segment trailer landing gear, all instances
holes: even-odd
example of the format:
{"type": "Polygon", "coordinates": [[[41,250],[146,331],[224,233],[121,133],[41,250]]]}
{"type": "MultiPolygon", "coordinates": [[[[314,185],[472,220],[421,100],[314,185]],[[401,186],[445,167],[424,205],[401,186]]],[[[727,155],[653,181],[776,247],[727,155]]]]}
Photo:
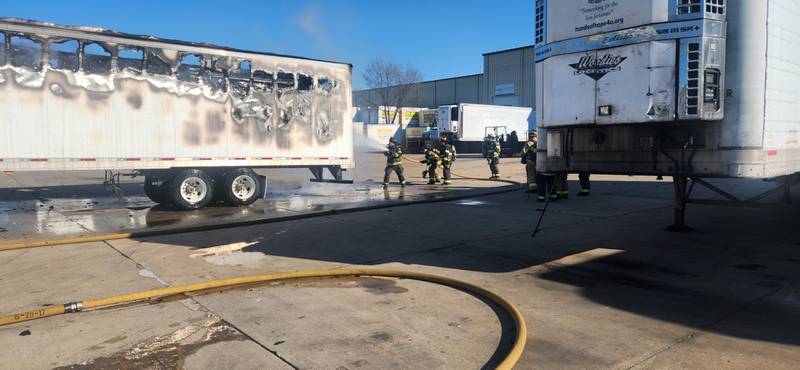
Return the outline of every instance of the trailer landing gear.
{"type": "Polygon", "coordinates": [[[673,180],[675,195],[674,224],[666,228],[666,230],[676,232],[690,232],[694,230],[686,225],[686,208],[687,204],[745,207],[754,207],[763,208],[780,207],[786,204],[792,204],[791,188],[800,178],[796,174],[786,176],[776,179],[778,184],[771,189],[746,199],[740,198],[698,177],[674,176],[673,180]],[[723,200],[705,199],[692,199],[691,195],[696,184],[708,189],[726,199],[723,200]],[[777,194],[781,194],[781,203],[760,202],[768,197],[777,194]],[[688,184],[691,179],[691,185],[688,184]]]}
{"type": "Polygon", "coordinates": [[[691,189],[687,190],[688,180],[687,176],[675,176],[673,179],[675,197],[674,224],[667,227],[667,231],[684,233],[693,231],[693,229],[687,226],[685,221],[686,209],[686,205],[690,196],[691,189]]]}
{"type": "Polygon", "coordinates": [[[310,179],[311,182],[326,183],[349,184],[353,184],[353,180],[343,180],[343,174],[344,170],[339,166],[330,166],[324,167],[320,166],[318,167],[309,167],[309,169],[314,177],[315,178],[310,179]],[[326,167],[334,178],[334,180],[324,179],[324,170],[326,167]]]}

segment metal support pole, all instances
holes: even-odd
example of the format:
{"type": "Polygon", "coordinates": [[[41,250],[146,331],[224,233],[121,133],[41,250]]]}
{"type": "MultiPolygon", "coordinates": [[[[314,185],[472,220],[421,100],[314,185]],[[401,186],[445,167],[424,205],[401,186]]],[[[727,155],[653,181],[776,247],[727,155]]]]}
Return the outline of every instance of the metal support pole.
{"type": "Polygon", "coordinates": [[[673,180],[675,196],[674,224],[666,228],[668,231],[679,232],[689,232],[693,230],[686,225],[685,218],[686,211],[688,178],[685,176],[674,176],[673,180]]]}
{"type": "Polygon", "coordinates": [[[338,182],[342,182],[343,180],[343,171],[341,167],[339,166],[329,166],[328,169],[331,174],[334,178],[334,180],[338,182]]]}
{"type": "Polygon", "coordinates": [[[537,210],[540,214],[537,224],[533,233],[532,232],[532,237],[534,237],[541,231],[540,228],[547,209],[550,204],[552,199],[555,192],[558,187],[559,180],[558,178],[553,182],[553,186],[550,186],[549,181],[545,181],[544,185],[546,190],[546,200],[545,204],[543,208],[537,210]]]}

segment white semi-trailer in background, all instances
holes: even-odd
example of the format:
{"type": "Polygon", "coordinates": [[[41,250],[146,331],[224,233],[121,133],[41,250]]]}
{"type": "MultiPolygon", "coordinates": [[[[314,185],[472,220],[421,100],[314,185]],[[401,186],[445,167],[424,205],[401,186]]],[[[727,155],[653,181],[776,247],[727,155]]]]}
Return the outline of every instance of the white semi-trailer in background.
{"type": "Polygon", "coordinates": [[[789,192],[792,176],[800,171],[800,38],[795,30],[800,19],[800,2],[791,0],[535,0],[535,66],[537,123],[547,134],[540,136],[539,170],[616,174],[669,175],[674,176],[676,195],[676,226],[683,229],[685,205],[694,184],[704,185],[732,200],[737,198],[701,179],[711,177],[746,178],[779,178],[784,186],[773,190],[789,192]]]}
{"type": "Polygon", "coordinates": [[[115,179],[121,170],[145,176],[145,193],[157,203],[172,203],[183,209],[199,208],[216,199],[235,205],[247,205],[258,199],[265,186],[253,168],[309,168],[317,181],[323,181],[323,170],[328,169],[336,181],[342,181],[342,171],[354,167],[351,105],[351,65],[233,49],[210,45],[154,38],[85,27],[68,27],[22,20],[4,19],[0,21],[0,146],[0,171],[40,171],[111,170],[110,179],[115,179]]]}
{"type": "Polygon", "coordinates": [[[512,145],[508,145],[507,154],[518,153],[527,137],[527,132],[535,127],[535,117],[531,108],[473,104],[460,104],[458,105],[445,105],[438,108],[437,119],[439,136],[446,135],[453,137],[456,149],[460,153],[480,153],[487,134],[491,133],[501,137],[507,144],[509,136],[513,133],[519,140],[512,145]]]}

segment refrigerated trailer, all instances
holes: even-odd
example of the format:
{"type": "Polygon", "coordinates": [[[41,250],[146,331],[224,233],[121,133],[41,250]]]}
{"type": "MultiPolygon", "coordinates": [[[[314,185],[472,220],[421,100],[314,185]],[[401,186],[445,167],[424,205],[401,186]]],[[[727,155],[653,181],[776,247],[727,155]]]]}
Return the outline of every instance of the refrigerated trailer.
{"type": "Polygon", "coordinates": [[[342,172],[354,166],[351,105],[351,65],[137,35],[86,27],[70,27],[17,19],[0,19],[0,171],[50,171],[105,170],[112,181],[123,171],[145,176],[145,192],[152,200],[186,209],[200,208],[215,199],[236,205],[247,205],[258,199],[265,186],[252,169],[263,168],[309,168],[317,181],[342,181],[342,172]],[[333,180],[322,179],[325,168],[334,176],[333,180]]]}
{"type": "MultiPolygon", "coordinates": [[[[457,151],[461,153],[480,153],[489,128],[494,135],[507,135],[515,131],[520,140],[527,140],[527,132],[535,126],[533,122],[534,116],[532,109],[527,107],[515,107],[492,105],[472,104],[462,103],[464,104],[439,106],[437,110],[438,132],[440,136],[446,135],[452,137],[457,151]]],[[[518,154],[523,144],[516,143],[514,148],[507,151],[518,154]]]]}
{"type": "Polygon", "coordinates": [[[800,1],[786,0],[536,0],[535,5],[535,66],[537,122],[541,129],[538,165],[542,171],[673,176],[676,190],[676,228],[683,229],[685,205],[691,191],[688,182],[705,185],[733,200],[737,198],[702,180],[711,177],[742,178],[780,178],[788,198],[792,175],[800,172],[800,40],[795,29],[800,19],[800,1]]]}

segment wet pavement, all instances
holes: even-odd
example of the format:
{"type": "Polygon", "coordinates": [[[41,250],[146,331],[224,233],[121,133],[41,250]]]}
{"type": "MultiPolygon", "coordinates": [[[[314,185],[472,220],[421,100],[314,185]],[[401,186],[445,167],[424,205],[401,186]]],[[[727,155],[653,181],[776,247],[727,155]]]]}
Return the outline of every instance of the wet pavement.
{"type": "MultiPolygon", "coordinates": [[[[383,166],[386,160],[381,153],[361,153],[357,159],[357,169],[347,173],[355,184],[329,184],[309,182],[310,174],[307,170],[290,169],[258,171],[268,177],[268,197],[248,207],[229,207],[222,205],[212,205],[197,211],[181,211],[151,202],[143,193],[142,179],[123,179],[121,196],[114,196],[102,185],[104,173],[99,172],[43,173],[18,173],[0,178],[0,242],[5,244],[38,242],[78,237],[123,233],[159,232],[190,227],[196,228],[279,220],[367,207],[376,207],[483,194],[509,188],[509,183],[456,178],[452,186],[427,185],[427,180],[421,178],[422,165],[411,161],[418,161],[421,156],[407,156],[412,160],[405,164],[406,174],[414,185],[405,187],[394,185],[385,190],[382,186],[383,166]]],[[[477,177],[488,171],[484,159],[467,157],[458,159],[454,171],[477,177]]],[[[523,170],[516,159],[504,159],[506,170],[503,178],[508,181],[523,181],[523,170]]]]}

